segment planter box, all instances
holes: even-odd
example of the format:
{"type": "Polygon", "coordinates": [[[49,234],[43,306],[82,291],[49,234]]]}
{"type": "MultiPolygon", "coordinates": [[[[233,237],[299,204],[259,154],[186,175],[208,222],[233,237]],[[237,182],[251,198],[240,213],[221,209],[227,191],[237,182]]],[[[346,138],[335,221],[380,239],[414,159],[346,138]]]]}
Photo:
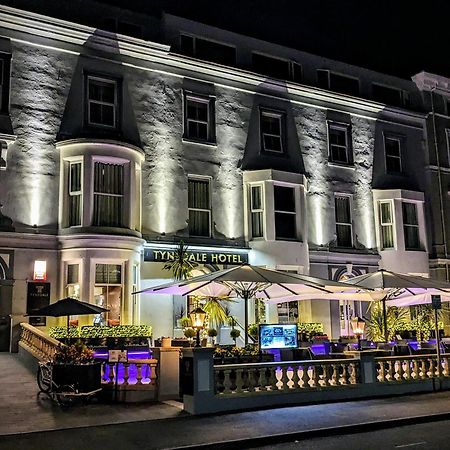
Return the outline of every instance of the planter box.
{"type": "Polygon", "coordinates": [[[53,381],[56,385],[60,386],[60,390],[64,390],[63,386],[72,385],[80,392],[90,392],[101,388],[101,363],[94,363],[92,364],[86,364],[82,365],[72,364],[53,364],[53,374],[52,372],[53,381]]]}

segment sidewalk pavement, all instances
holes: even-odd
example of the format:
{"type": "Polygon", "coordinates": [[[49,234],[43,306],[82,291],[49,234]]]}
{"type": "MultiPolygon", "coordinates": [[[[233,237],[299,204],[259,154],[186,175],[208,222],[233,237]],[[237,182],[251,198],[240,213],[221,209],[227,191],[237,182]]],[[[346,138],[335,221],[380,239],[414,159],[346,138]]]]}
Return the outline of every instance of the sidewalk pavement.
{"type": "MultiPolygon", "coordinates": [[[[0,440],[0,450],[21,449],[38,449],[92,450],[97,448],[136,450],[147,449],[214,448],[227,449],[248,448],[316,437],[367,431],[433,421],[450,419],[450,391],[427,394],[302,406],[204,416],[190,416],[186,415],[170,418],[155,418],[157,412],[163,405],[152,405],[147,408],[153,410],[152,420],[60,430],[2,436],[0,440]]],[[[22,420],[33,420],[33,417],[25,416],[22,420]]]]}

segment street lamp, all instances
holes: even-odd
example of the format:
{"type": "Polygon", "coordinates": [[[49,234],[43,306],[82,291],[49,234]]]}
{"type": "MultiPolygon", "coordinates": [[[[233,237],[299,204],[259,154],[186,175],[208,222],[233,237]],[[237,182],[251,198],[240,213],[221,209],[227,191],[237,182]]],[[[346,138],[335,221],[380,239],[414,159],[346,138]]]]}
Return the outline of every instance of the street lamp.
{"type": "Polygon", "coordinates": [[[201,307],[198,307],[189,313],[190,320],[191,318],[192,327],[196,329],[196,342],[195,347],[201,347],[200,342],[200,331],[204,326],[205,319],[207,314],[201,307]]]}
{"type": "Polygon", "coordinates": [[[351,319],[351,325],[353,333],[357,336],[358,342],[358,351],[361,351],[361,337],[364,333],[365,323],[365,321],[359,317],[356,316],[351,319]]]}

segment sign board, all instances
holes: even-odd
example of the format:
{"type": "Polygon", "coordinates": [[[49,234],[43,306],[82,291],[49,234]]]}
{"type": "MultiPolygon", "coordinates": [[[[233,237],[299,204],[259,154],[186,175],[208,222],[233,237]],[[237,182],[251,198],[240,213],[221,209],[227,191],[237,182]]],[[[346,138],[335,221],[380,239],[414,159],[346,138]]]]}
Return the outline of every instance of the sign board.
{"type": "Polygon", "coordinates": [[[298,341],[297,324],[261,324],[259,327],[259,340],[261,349],[275,349],[298,348],[298,341]]]}
{"type": "Polygon", "coordinates": [[[29,324],[36,327],[41,326],[46,326],[46,317],[44,316],[33,316],[29,317],[29,324]]]}
{"type": "MultiPolygon", "coordinates": [[[[230,250],[203,250],[195,251],[187,249],[188,261],[195,263],[202,264],[217,264],[238,265],[248,263],[248,253],[244,252],[238,252],[230,250]]],[[[144,248],[144,261],[149,262],[167,262],[175,259],[176,253],[175,249],[167,249],[144,248]]]]}
{"type": "Polygon", "coordinates": [[[441,296],[439,295],[431,295],[432,307],[433,309],[437,310],[442,308],[441,296]]]}
{"type": "Polygon", "coordinates": [[[108,350],[108,362],[111,363],[124,363],[128,362],[128,351],[126,350],[108,350]]]}
{"type": "Polygon", "coordinates": [[[34,312],[41,308],[49,305],[50,301],[50,282],[28,282],[27,287],[27,314],[32,316],[34,312]]]}

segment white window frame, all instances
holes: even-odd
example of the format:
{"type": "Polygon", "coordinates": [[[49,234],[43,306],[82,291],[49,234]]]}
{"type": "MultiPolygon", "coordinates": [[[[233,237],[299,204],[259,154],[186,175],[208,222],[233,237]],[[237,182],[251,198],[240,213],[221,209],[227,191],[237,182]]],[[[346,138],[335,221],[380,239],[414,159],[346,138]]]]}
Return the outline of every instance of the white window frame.
{"type": "Polygon", "coordinates": [[[420,251],[421,249],[421,237],[420,230],[419,213],[418,206],[417,202],[402,200],[401,204],[402,224],[403,225],[404,241],[405,251],[420,251]],[[415,229],[417,229],[418,244],[418,248],[407,248],[406,243],[406,235],[405,230],[407,227],[415,229]],[[414,205],[415,215],[417,224],[406,224],[404,219],[403,210],[403,204],[410,204],[414,205]]]}
{"type": "Polygon", "coordinates": [[[264,196],[264,186],[261,182],[257,184],[249,184],[249,195],[250,199],[249,203],[250,207],[250,234],[252,239],[264,239],[265,234],[264,215],[264,205],[265,201],[264,196]],[[254,236],[253,233],[253,225],[252,227],[253,222],[252,220],[253,214],[260,214],[261,218],[262,230],[262,236],[254,236]],[[261,208],[253,208],[253,188],[259,188],[261,192],[261,208]]]}
{"type": "Polygon", "coordinates": [[[76,196],[80,196],[80,210],[79,225],[70,225],[69,221],[70,211],[70,203],[68,204],[67,213],[67,219],[68,227],[71,228],[78,227],[82,226],[83,222],[83,194],[84,172],[84,168],[83,159],[73,160],[68,161],[68,170],[67,179],[68,183],[67,188],[68,197],[76,196]],[[71,191],[71,166],[77,164],[81,165],[80,181],[80,185],[81,191],[71,191]]]}
{"type": "Polygon", "coordinates": [[[118,85],[117,80],[101,77],[93,75],[88,75],[87,78],[86,94],[87,106],[87,118],[89,126],[100,127],[111,129],[117,128],[117,119],[118,97],[118,85]],[[94,100],[89,98],[89,86],[91,81],[98,81],[111,84],[114,86],[114,103],[104,102],[105,101],[94,100]],[[91,104],[96,104],[108,106],[113,106],[113,125],[104,124],[91,121],[91,104]]]}
{"type": "Polygon", "coordinates": [[[284,154],[283,135],[283,118],[284,114],[280,112],[266,110],[262,109],[260,112],[260,124],[262,145],[261,146],[264,152],[279,154],[284,154]],[[279,135],[268,133],[264,133],[262,130],[262,117],[269,117],[278,119],[279,124],[280,134],[279,135]],[[280,142],[280,150],[266,149],[264,136],[278,138],[280,142]]]}
{"type": "Polygon", "coordinates": [[[81,272],[82,274],[81,265],[81,261],[66,261],[65,264],[65,277],[64,275],[65,283],[65,295],[69,297],[69,287],[73,287],[78,286],[78,289],[81,294],[81,272]],[[72,265],[78,266],[78,277],[77,281],[73,283],[69,283],[68,273],[69,271],[69,266],[73,266],[72,265]]]}
{"type": "Polygon", "coordinates": [[[350,125],[346,124],[328,121],[327,124],[327,134],[328,142],[329,160],[332,164],[345,165],[350,165],[354,162],[351,154],[350,155],[351,150],[350,139],[351,141],[350,132],[350,125]],[[343,131],[345,135],[345,146],[337,144],[332,144],[330,137],[331,133],[329,132],[333,129],[336,130],[343,131]],[[345,148],[345,151],[347,162],[337,161],[332,158],[332,147],[345,148]]]}
{"type": "Polygon", "coordinates": [[[340,248],[353,248],[354,244],[353,227],[353,216],[352,212],[353,210],[352,206],[353,199],[352,195],[348,194],[335,193],[334,197],[335,219],[336,242],[336,246],[340,248]],[[349,223],[337,222],[336,213],[336,198],[344,198],[348,199],[349,205],[349,211],[350,215],[349,219],[349,223]],[[350,236],[351,240],[350,247],[344,247],[338,245],[338,225],[345,226],[350,226],[350,236]]]}
{"type": "Polygon", "coordinates": [[[385,165],[386,173],[395,173],[393,174],[401,173],[403,172],[402,161],[402,140],[400,137],[388,135],[384,134],[384,145],[385,165]],[[393,158],[398,159],[400,164],[399,163],[400,168],[399,172],[392,172],[388,170],[388,167],[387,162],[388,156],[386,150],[386,140],[389,140],[396,141],[398,142],[399,156],[395,156],[389,155],[389,158],[393,158]]]}
{"type": "Polygon", "coordinates": [[[118,197],[122,198],[122,207],[120,223],[122,224],[117,227],[126,227],[124,224],[125,209],[126,207],[125,202],[126,196],[127,170],[127,164],[121,160],[112,161],[106,160],[99,158],[93,157],[92,160],[92,225],[97,227],[100,226],[105,226],[103,225],[94,225],[95,209],[95,196],[118,197]],[[97,163],[104,164],[108,164],[113,165],[122,166],[123,174],[122,184],[123,182],[122,190],[122,194],[115,194],[100,192],[95,192],[95,166],[97,163]]]}
{"type": "Polygon", "coordinates": [[[394,205],[392,200],[379,200],[378,203],[378,209],[380,229],[380,246],[381,250],[387,250],[396,249],[395,221],[394,214],[394,205]],[[385,247],[383,240],[383,227],[391,227],[392,231],[392,235],[393,243],[392,247],[385,247]],[[390,209],[391,222],[383,222],[383,219],[381,205],[384,204],[388,204],[390,209]]]}
{"type": "Polygon", "coordinates": [[[185,126],[184,135],[186,139],[199,141],[204,142],[209,142],[212,140],[211,131],[211,97],[206,97],[208,98],[193,95],[186,93],[185,96],[185,106],[184,110],[185,118],[185,126]],[[192,119],[188,117],[188,101],[204,104],[206,104],[207,108],[207,121],[197,120],[199,119],[192,119]],[[207,130],[207,134],[206,139],[195,137],[189,135],[189,122],[202,124],[206,124],[207,130]]]}
{"type": "Polygon", "coordinates": [[[208,181],[208,199],[209,209],[197,208],[193,208],[189,207],[189,199],[188,202],[188,218],[189,216],[189,211],[193,211],[208,212],[209,228],[209,232],[208,236],[203,236],[191,235],[189,236],[195,237],[199,237],[210,238],[212,235],[212,199],[211,184],[212,180],[211,177],[208,177],[196,175],[188,175],[188,185],[191,180],[194,181],[208,181]]]}
{"type": "Polygon", "coordinates": [[[275,240],[285,240],[290,241],[298,239],[299,233],[297,221],[297,211],[296,190],[295,186],[275,182],[273,185],[274,207],[274,228],[275,240]],[[295,218],[294,225],[295,223],[295,238],[277,237],[276,226],[276,213],[293,215],[295,218]],[[294,205],[294,211],[289,211],[279,210],[275,209],[275,189],[277,186],[292,189],[293,193],[294,205]]]}

